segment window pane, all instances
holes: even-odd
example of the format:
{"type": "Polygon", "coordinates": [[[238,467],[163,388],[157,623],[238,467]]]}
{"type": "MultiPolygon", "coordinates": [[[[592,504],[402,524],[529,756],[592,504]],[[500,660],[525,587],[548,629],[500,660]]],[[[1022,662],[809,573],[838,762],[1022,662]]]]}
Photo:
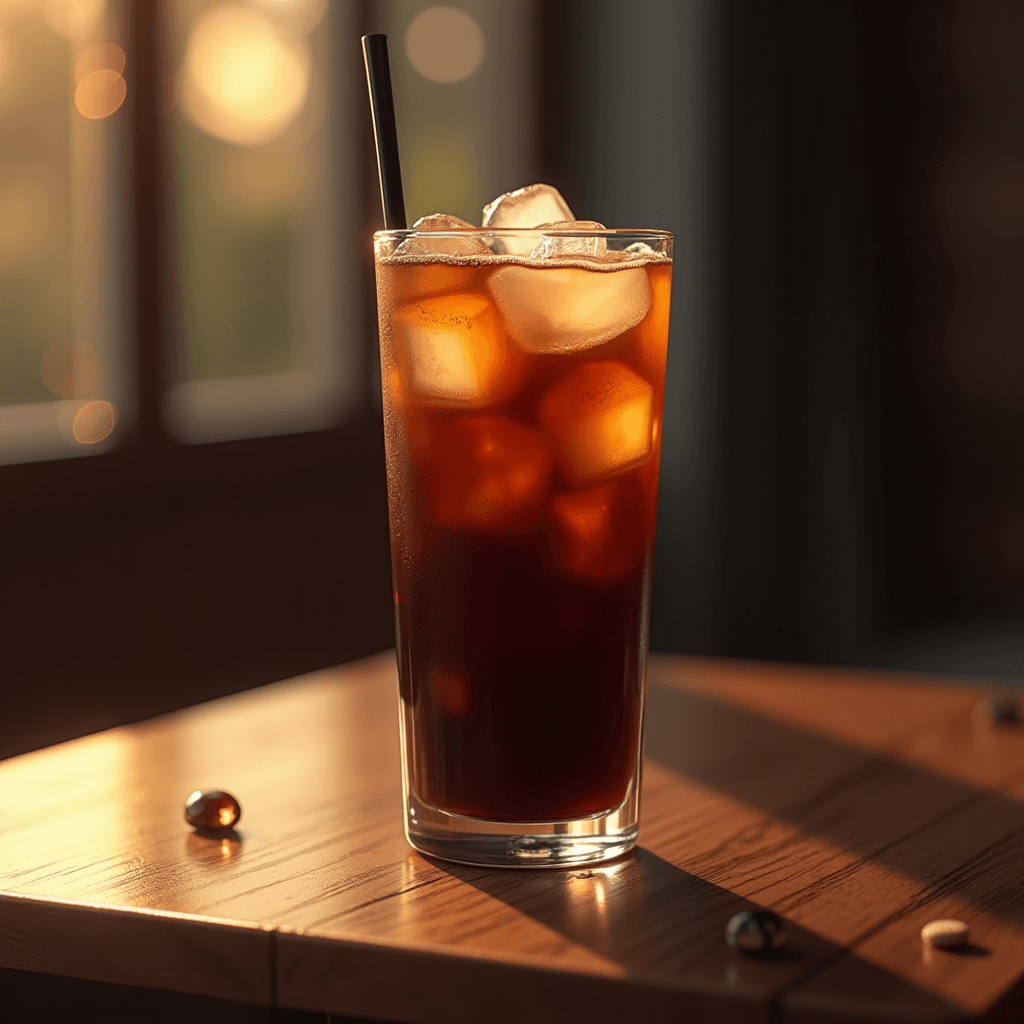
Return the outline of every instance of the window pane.
{"type": "Polygon", "coordinates": [[[71,0],[40,2],[0,2],[0,232],[0,463],[105,450],[113,438],[118,415],[111,389],[110,363],[116,348],[107,315],[114,278],[107,244],[115,211],[109,199],[118,186],[106,172],[112,125],[117,122],[127,93],[125,52],[114,40],[104,0],[71,0]]]}
{"type": "MultiPolygon", "coordinates": [[[[295,25],[295,9],[313,4],[236,4],[214,7],[200,1],[182,4],[174,149],[187,337],[187,379],[198,380],[280,372],[295,368],[295,305],[292,286],[297,234],[317,168],[316,138],[323,103],[312,95],[320,80],[313,53],[315,25],[295,25]]],[[[322,21],[323,4],[306,13],[322,21]]]]}
{"type": "Polygon", "coordinates": [[[339,337],[334,327],[340,297],[352,286],[335,251],[344,219],[337,216],[335,202],[351,207],[354,223],[359,199],[343,157],[332,151],[332,139],[348,130],[344,108],[353,98],[331,87],[331,36],[354,17],[354,5],[329,6],[325,0],[262,0],[216,5],[194,0],[174,4],[174,109],[171,122],[177,236],[173,243],[181,326],[177,380],[164,406],[168,428],[182,440],[203,441],[316,428],[338,421],[347,386],[354,384],[350,363],[357,346],[351,330],[339,337]]]}
{"type": "Polygon", "coordinates": [[[536,100],[535,3],[531,0],[458,0],[454,3],[425,5],[419,0],[390,0],[388,7],[389,54],[393,75],[407,214],[410,222],[429,213],[445,212],[479,225],[484,205],[503,193],[532,183],[537,179],[538,145],[535,104],[536,100]]]}
{"type": "Polygon", "coordinates": [[[71,379],[72,314],[70,137],[71,133],[72,42],[54,30],[34,6],[0,5],[0,188],[0,334],[3,364],[0,373],[0,404],[8,405],[70,397],[71,379]]]}

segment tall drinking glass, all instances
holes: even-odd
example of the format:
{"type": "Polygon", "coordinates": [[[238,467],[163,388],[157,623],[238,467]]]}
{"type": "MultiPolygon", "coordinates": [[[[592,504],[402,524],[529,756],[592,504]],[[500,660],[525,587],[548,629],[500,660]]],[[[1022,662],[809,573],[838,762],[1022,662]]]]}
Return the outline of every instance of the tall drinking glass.
{"type": "Polygon", "coordinates": [[[375,237],[393,581],[397,638],[406,831],[410,844],[424,853],[459,862],[507,866],[564,866],[606,860],[630,849],[636,843],[650,599],[672,262],[672,234],[655,231],[475,230],[457,231],[384,230],[375,237]]]}

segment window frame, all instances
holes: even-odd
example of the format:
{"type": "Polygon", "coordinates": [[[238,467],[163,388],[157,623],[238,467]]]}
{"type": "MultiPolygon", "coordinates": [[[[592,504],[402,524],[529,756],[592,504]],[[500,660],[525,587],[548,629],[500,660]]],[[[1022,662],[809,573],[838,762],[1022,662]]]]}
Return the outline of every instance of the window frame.
{"type": "MultiPolygon", "coordinates": [[[[393,636],[382,426],[372,392],[376,339],[372,261],[369,240],[352,281],[352,302],[338,322],[355,355],[348,410],[321,428],[202,444],[183,444],[167,430],[162,403],[173,377],[174,331],[168,237],[172,188],[163,100],[167,83],[165,13],[161,0],[123,0],[114,10],[124,37],[129,85],[119,149],[124,238],[119,314],[124,322],[127,409],[122,436],[84,457],[29,459],[0,466],[0,529],[9,540],[4,572],[0,573],[0,661],[8,689],[0,758],[387,648],[393,636]]],[[[367,150],[354,161],[350,230],[368,241],[375,226],[372,154],[367,150]]],[[[331,64],[331,86],[359,98],[363,87],[356,46],[354,60],[331,64]]],[[[353,137],[372,139],[368,111],[352,107],[353,137]]],[[[366,25],[369,5],[361,0],[351,15],[358,27],[366,25]]],[[[338,52],[340,27],[333,27],[332,51],[338,52]]]]}

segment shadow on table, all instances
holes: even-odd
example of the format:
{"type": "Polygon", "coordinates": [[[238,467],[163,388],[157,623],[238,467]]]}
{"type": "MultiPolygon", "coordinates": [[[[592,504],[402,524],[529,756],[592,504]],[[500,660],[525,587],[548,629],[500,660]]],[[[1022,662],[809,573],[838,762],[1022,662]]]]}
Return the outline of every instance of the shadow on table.
{"type": "Polygon", "coordinates": [[[787,950],[767,959],[748,957],[727,947],[724,927],[733,913],[756,906],[728,891],[674,866],[642,847],[617,862],[590,869],[535,872],[488,870],[430,860],[442,870],[538,922],[574,944],[600,956],[650,985],[675,989],[700,1020],[732,1020],[731,1010],[755,1007],[769,1019],[801,1024],[868,1019],[940,1021],[944,1024],[1019,1024],[1024,1003],[1021,987],[1016,986],[979,1018],[896,974],[856,957],[820,936],[789,924],[787,950]]]}
{"type": "Polygon", "coordinates": [[[750,958],[727,947],[725,928],[732,914],[757,906],[727,890],[675,866],[646,849],[640,848],[609,864],[574,870],[511,871],[489,870],[433,861],[439,868],[535,920],[571,942],[634,974],[657,976],[662,985],[670,978],[675,984],[706,996],[756,1001],[762,1004],[779,985],[840,954],[840,948],[816,935],[793,926],[786,951],[767,959],[750,958]]]}
{"type": "MultiPolygon", "coordinates": [[[[655,685],[650,686],[646,724],[646,757],[679,776],[714,790],[838,848],[920,883],[920,892],[958,898],[977,909],[1024,928],[1024,901],[1020,897],[1020,850],[1024,848],[1024,802],[946,776],[692,692],[655,685]]],[[[713,859],[755,863],[767,852],[741,833],[714,851],[713,859]]],[[[830,874],[773,908],[784,913],[799,907],[802,896],[812,896],[835,882],[830,874]]]]}
{"type": "MultiPolygon", "coordinates": [[[[690,692],[652,685],[648,698],[646,757],[680,776],[762,811],[767,819],[785,823],[918,883],[918,893],[952,896],[1015,925],[1024,926],[1024,902],[1020,898],[1019,852],[1024,846],[1024,803],[870,751],[690,692]],[[933,846],[923,857],[918,839],[933,846]]],[[[741,999],[768,992],[785,1004],[803,992],[803,980],[838,957],[847,962],[842,977],[861,977],[870,991],[850,994],[885,1007],[893,1001],[955,1021],[963,1011],[903,979],[851,955],[819,935],[789,925],[789,964],[742,957],[728,948],[723,934],[730,915],[755,904],[640,847],[617,862],[581,870],[526,872],[484,870],[436,862],[444,870],[630,973],[647,974],[741,999]]],[[[767,855],[755,838],[739,831],[703,857],[710,870],[726,862],[750,879],[767,855]]],[[[805,889],[772,908],[785,915],[836,880],[828,876],[811,879],[805,889]]]]}

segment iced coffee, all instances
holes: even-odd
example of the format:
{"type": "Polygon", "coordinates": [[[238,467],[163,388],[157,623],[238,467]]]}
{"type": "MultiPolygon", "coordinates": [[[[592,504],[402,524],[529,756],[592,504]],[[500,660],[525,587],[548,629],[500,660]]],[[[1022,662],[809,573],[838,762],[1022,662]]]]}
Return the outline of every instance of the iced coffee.
{"type": "Polygon", "coordinates": [[[409,839],[419,850],[468,862],[555,865],[599,860],[622,852],[635,842],[652,556],[654,542],[671,271],[671,236],[663,232],[605,230],[599,223],[574,221],[555,190],[539,185],[504,197],[487,209],[482,229],[438,215],[407,231],[381,232],[375,238],[393,574],[409,839]]]}

